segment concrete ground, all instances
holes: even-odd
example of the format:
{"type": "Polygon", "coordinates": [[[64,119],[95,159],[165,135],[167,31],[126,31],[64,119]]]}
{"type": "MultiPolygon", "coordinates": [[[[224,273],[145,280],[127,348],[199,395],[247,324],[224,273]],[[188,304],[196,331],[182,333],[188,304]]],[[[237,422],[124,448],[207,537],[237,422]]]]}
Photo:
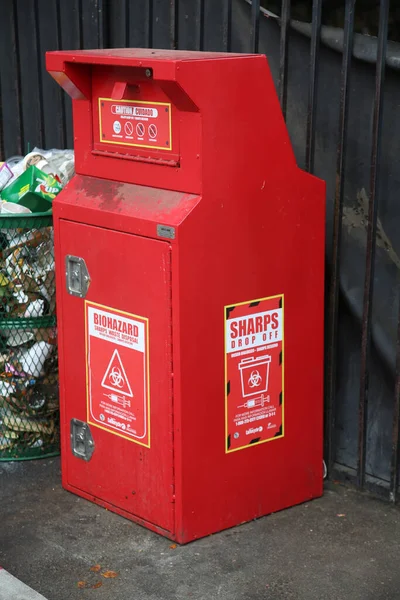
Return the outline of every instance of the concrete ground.
{"type": "Polygon", "coordinates": [[[59,460],[54,459],[25,463],[0,463],[0,565],[50,600],[277,600],[283,599],[300,600],[393,600],[400,599],[400,511],[386,504],[337,485],[329,486],[323,498],[270,516],[182,547],[175,547],[167,540],[97,506],[63,491],[60,484],[59,460]]]}

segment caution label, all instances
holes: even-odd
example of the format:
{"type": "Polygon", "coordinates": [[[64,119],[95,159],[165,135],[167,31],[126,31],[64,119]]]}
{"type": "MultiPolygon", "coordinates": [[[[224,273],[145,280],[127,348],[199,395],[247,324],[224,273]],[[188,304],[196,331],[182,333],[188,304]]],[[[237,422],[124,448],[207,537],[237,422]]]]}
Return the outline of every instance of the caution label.
{"type": "Polygon", "coordinates": [[[225,380],[226,452],[232,452],[275,439],[283,437],[284,413],[284,296],[279,295],[225,307],[225,380]]]}
{"type": "Polygon", "coordinates": [[[85,301],[86,329],[87,395],[88,422],[110,432],[149,447],[150,443],[149,420],[149,379],[148,356],[148,319],[85,301]]]}
{"type": "Polygon", "coordinates": [[[107,98],[99,98],[99,122],[100,142],[104,143],[155,149],[172,151],[171,112],[171,104],[165,103],[125,100],[114,100],[107,98]]]}

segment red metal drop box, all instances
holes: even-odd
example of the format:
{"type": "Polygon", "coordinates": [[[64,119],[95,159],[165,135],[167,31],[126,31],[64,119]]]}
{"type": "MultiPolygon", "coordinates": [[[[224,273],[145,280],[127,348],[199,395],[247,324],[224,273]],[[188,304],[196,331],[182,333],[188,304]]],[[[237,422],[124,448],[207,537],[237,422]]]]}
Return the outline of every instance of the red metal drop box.
{"type": "Polygon", "coordinates": [[[62,443],[62,479],[64,488],[179,542],[184,543],[322,495],[324,240],[325,184],[297,167],[265,56],[125,49],[47,53],[47,70],[72,98],[77,173],[54,202],[62,443]]]}

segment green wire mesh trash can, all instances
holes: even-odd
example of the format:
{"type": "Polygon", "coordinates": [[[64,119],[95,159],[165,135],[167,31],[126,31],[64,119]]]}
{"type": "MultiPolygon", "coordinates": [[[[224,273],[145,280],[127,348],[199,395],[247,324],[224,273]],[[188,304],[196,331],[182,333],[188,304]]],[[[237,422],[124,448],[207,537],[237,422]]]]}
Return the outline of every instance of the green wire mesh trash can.
{"type": "Polygon", "coordinates": [[[0,214],[0,461],[23,460],[57,455],[59,450],[58,364],[57,359],[55,302],[55,284],[52,215],[50,211],[46,213],[26,214],[17,216],[0,214]]]}

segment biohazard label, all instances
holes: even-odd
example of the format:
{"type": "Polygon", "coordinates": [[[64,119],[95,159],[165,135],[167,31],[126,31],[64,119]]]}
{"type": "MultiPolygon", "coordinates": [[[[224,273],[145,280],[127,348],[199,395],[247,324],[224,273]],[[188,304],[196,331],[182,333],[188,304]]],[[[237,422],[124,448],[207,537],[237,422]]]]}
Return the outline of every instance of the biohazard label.
{"type": "Polygon", "coordinates": [[[99,124],[100,142],[105,143],[172,151],[171,114],[171,104],[165,103],[125,100],[114,100],[106,98],[99,98],[99,124]]]}
{"type": "Polygon", "coordinates": [[[86,329],[87,397],[88,422],[110,432],[149,447],[150,443],[149,420],[149,381],[148,358],[148,319],[85,301],[86,329]]]}
{"type": "Polygon", "coordinates": [[[279,295],[225,307],[225,378],[226,400],[225,404],[226,424],[226,452],[231,452],[272,440],[283,437],[284,413],[284,296],[279,295]]]}

